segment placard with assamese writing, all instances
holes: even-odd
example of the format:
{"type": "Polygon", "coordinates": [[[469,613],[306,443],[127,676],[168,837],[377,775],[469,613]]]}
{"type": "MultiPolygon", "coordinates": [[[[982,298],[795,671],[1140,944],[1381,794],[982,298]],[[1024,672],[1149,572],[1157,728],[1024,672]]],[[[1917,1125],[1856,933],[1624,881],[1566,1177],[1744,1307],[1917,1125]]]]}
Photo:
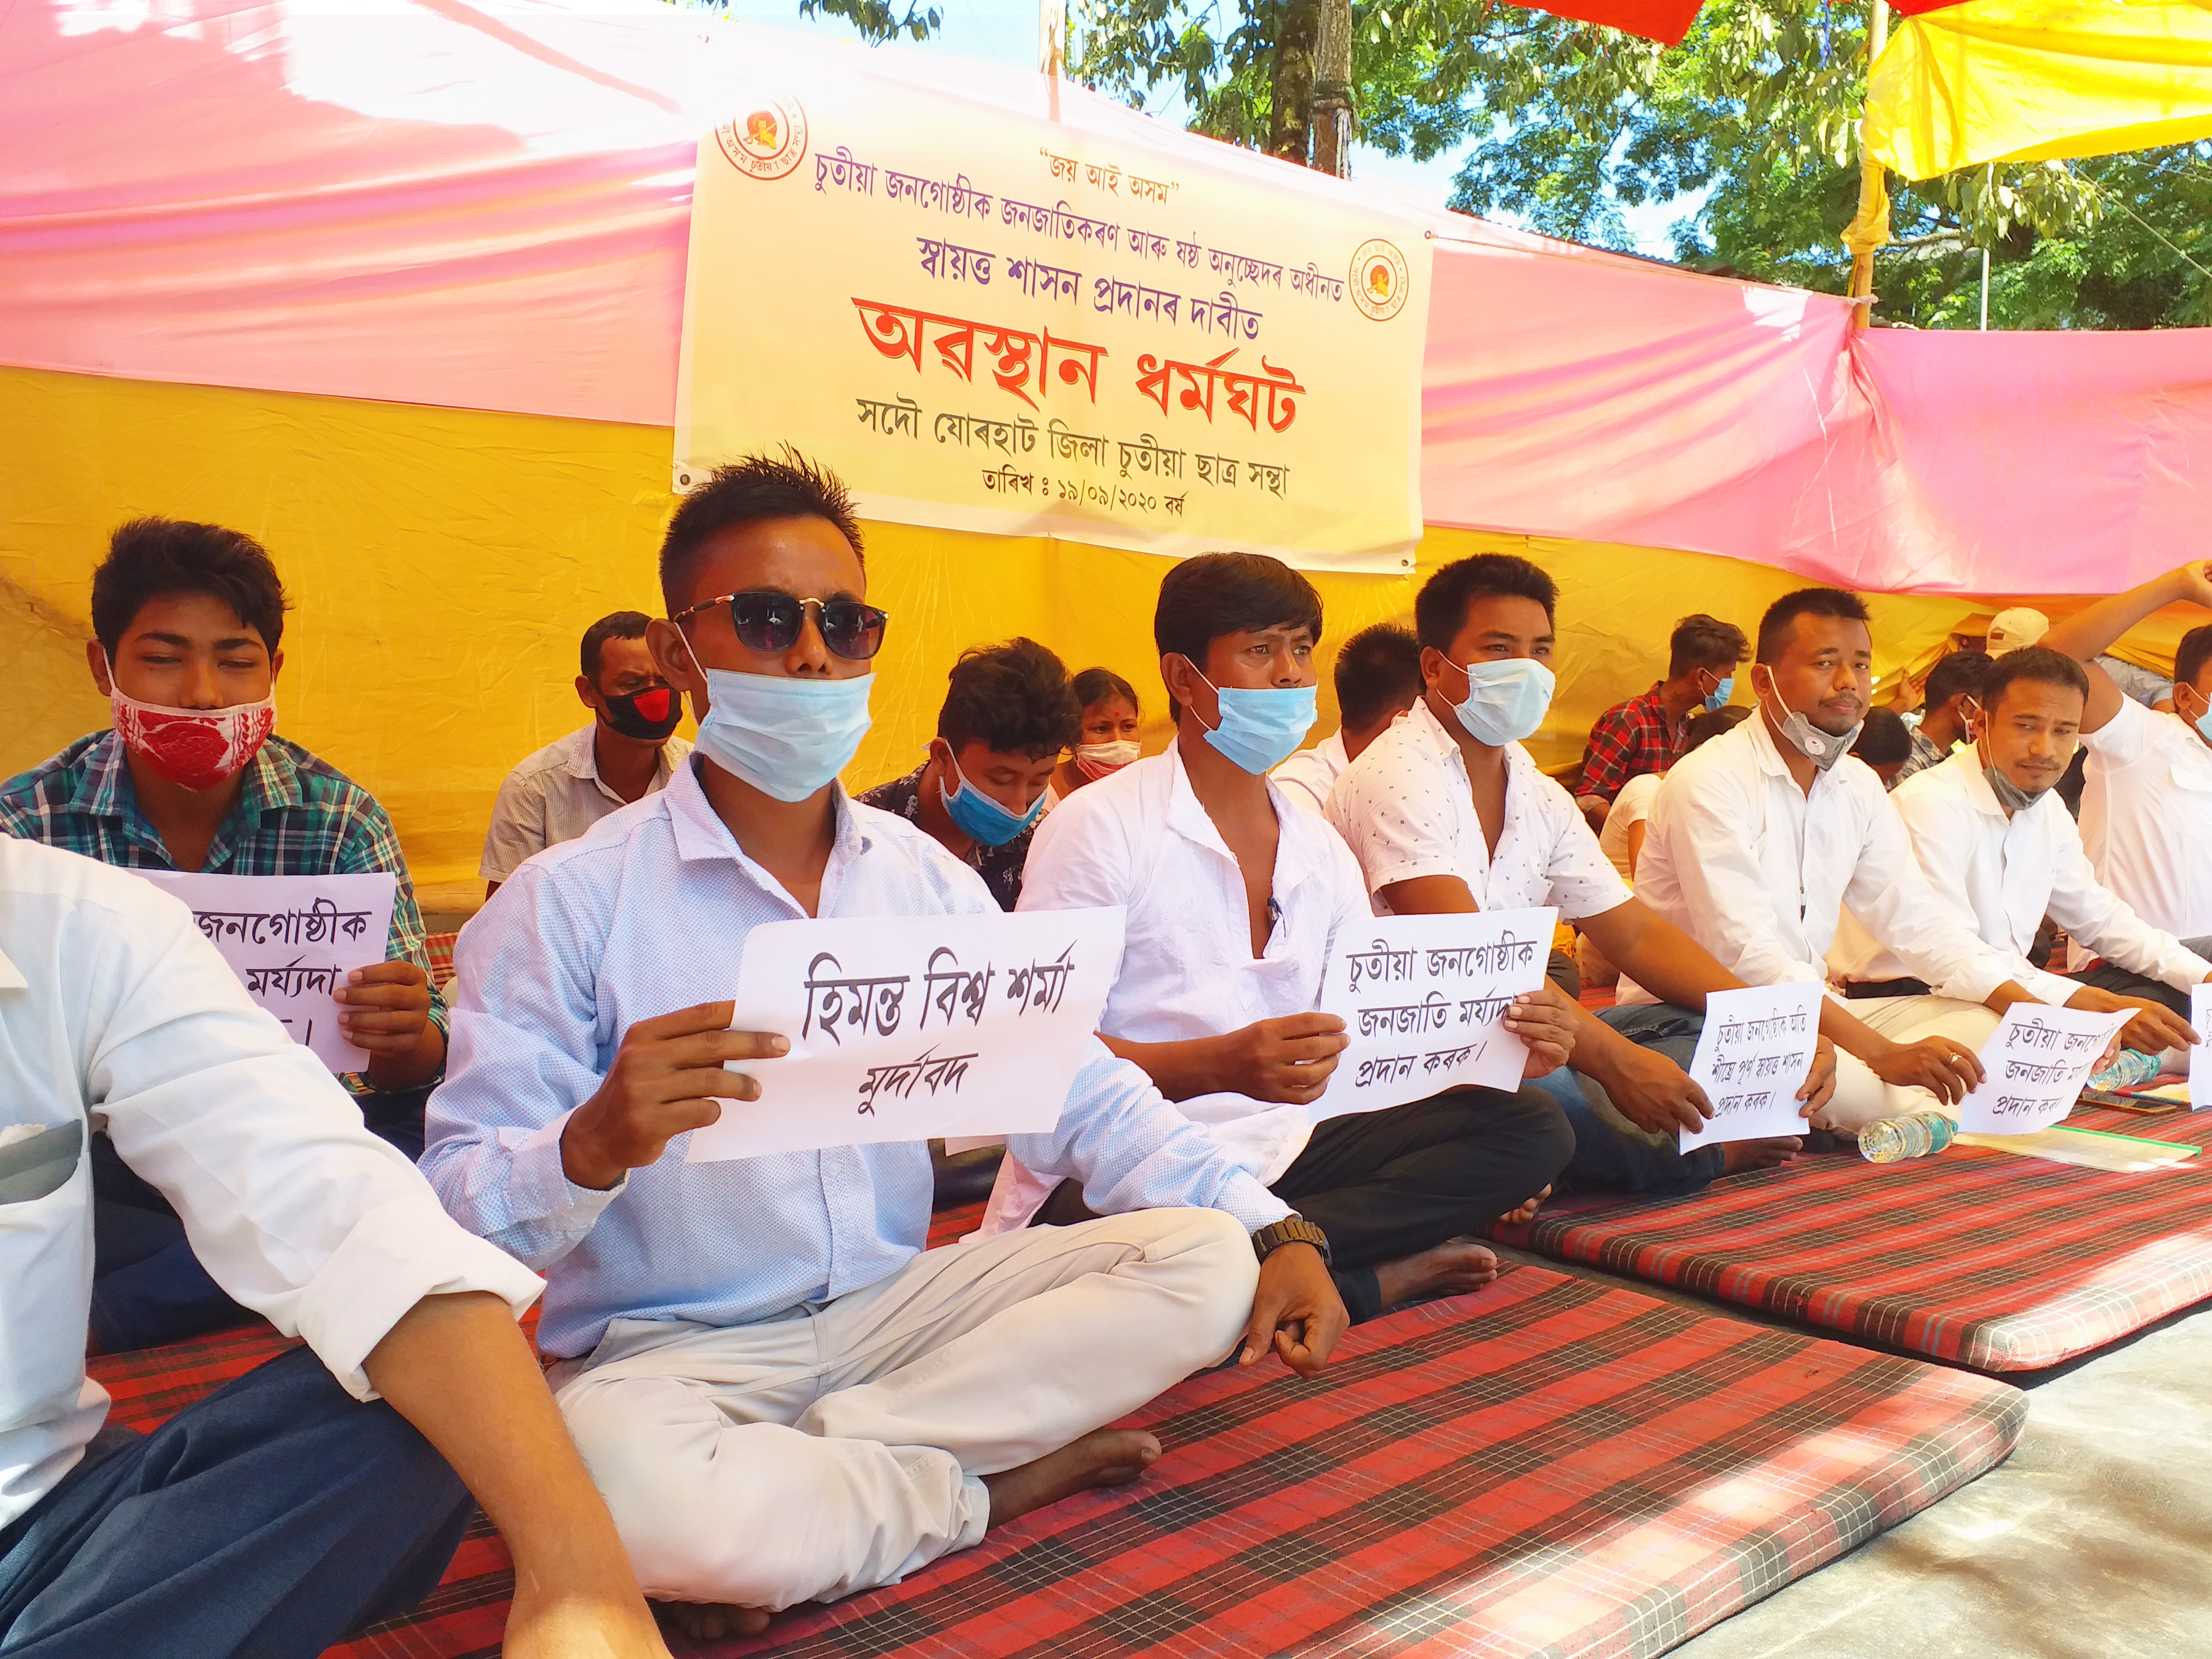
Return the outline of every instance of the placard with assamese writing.
{"type": "Polygon", "coordinates": [[[2002,1134],[2026,1133],[2049,1127],[2069,1116],[2086,1082],[2118,1030],[2134,1016],[2132,1009],[2106,1013],[2026,1002],[2011,1005],[1980,1054],[1984,1080],[1959,1104],[1958,1124],[1960,1132],[2002,1134]]]}
{"type": "Polygon", "coordinates": [[[1115,907],[1029,913],[792,921],[760,925],[744,936],[732,1029],[782,1034],[792,1044],[787,1056],[731,1066],[759,1082],[758,1101],[721,1100],[721,1119],[690,1134],[686,1161],[704,1162],[850,1145],[1049,1131],[1058,1121],[1077,1070],[1101,1053],[1093,1034],[1121,961],[1126,912],[1115,907]]]}
{"type": "Polygon", "coordinates": [[[1518,1087],[1527,1060],[1527,1047],[1502,1024],[1516,998],[1542,985],[1557,913],[1548,909],[1379,917],[1346,930],[1325,971],[1319,1011],[1344,1018],[1349,1041],[1324,1091],[1310,1110],[1314,1120],[1388,1108],[1461,1086],[1518,1087]]]}
{"type": "Polygon", "coordinates": [[[181,899],[193,910],[198,925],[242,981],[249,996],[278,1019],[291,1036],[336,1073],[359,1071],[371,1057],[341,1035],[335,995],[352,970],[386,960],[397,878],[386,872],[304,876],[256,876],[141,870],[132,871],[181,899]]]}
{"type": "Polygon", "coordinates": [[[1715,1113],[1701,1130],[1679,1132],[1680,1151],[1759,1138],[1801,1136],[1807,1127],[1798,1095],[1811,1070],[1819,1036],[1820,985],[1807,981],[1708,993],[1704,1024],[1688,1074],[1703,1090],[1715,1113]]]}

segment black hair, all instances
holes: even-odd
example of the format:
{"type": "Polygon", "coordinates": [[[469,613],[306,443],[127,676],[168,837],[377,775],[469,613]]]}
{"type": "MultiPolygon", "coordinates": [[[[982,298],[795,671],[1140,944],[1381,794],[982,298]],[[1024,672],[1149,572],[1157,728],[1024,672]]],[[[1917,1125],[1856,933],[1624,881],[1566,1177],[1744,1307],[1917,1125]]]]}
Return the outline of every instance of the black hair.
{"type": "Polygon", "coordinates": [[[1278,627],[1306,627],[1316,646],[1322,634],[1322,608],[1319,594],[1304,575],[1272,556],[1218,551],[1188,558],[1169,571],[1161,584],[1154,618],[1154,640],[1160,654],[1180,653],[1203,672],[1208,647],[1216,639],[1233,634],[1278,627]]]}
{"type": "MultiPolygon", "coordinates": [[[[2021,680],[2066,686],[2087,699],[2089,688],[2086,672],[2078,661],[2054,649],[2039,645],[2016,648],[1991,659],[1973,692],[1985,712],[1992,713],[2011,684],[2021,680]]],[[[2208,643],[2212,643],[2212,629],[2207,629],[2208,643]]]]}
{"type": "Polygon", "coordinates": [[[1679,620],[1670,637],[1668,678],[1680,678],[1698,668],[1711,669],[1724,664],[1732,667],[1749,655],[1749,644],[1741,628],[1704,613],[1696,613],[1679,620]]]}
{"type": "Polygon", "coordinates": [[[643,638],[650,620],[644,613],[635,611],[617,611],[598,620],[583,633],[580,652],[580,665],[582,675],[597,686],[604,643],[610,639],[635,640],[643,638]]]}
{"type": "Polygon", "coordinates": [[[755,453],[716,469],[698,489],[681,501],[665,531],[659,556],[659,578],[665,605],[672,615],[682,609],[691,562],[703,544],[719,532],[751,523],[786,518],[814,517],[826,520],[840,532],[866,568],[863,544],[854,505],[848,489],[830,471],[787,446],[781,459],[755,453]]]}
{"type": "Polygon", "coordinates": [[[2184,635],[2177,647],[2173,677],[2176,681],[2195,684],[2209,659],[2212,659],[2212,623],[2191,629],[2184,635]]]}
{"type": "Polygon", "coordinates": [[[971,647],[963,651],[948,675],[949,689],[939,716],[937,732],[956,751],[975,741],[996,752],[1022,752],[1036,760],[1074,745],[1079,736],[1083,705],[1071,685],[1063,663],[1052,651],[1031,639],[1018,637],[1000,645],[971,647]]]}
{"type": "Polygon", "coordinates": [[[1774,602],[1764,614],[1757,634],[1756,662],[1771,665],[1778,657],[1795,622],[1802,616],[1820,616],[1870,623],[1870,616],[1862,598],[1849,592],[1832,587],[1819,586],[1794,591],[1774,602]]]}
{"type": "Polygon", "coordinates": [[[1111,670],[1099,666],[1085,669],[1074,676],[1070,684],[1081,708],[1085,711],[1115,697],[1127,700],[1133,710],[1141,713],[1141,705],[1136,690],[1129,682],[1111,670]]]}
{"type": "Polygon", "coordinates": [[[1717,710],[1702,711],[1693,715],[1686,724],[1684,745],[1677,759],[1732,729],[1749,716],[1753,711],[1749,705],[1727,705],[1717,710]]]}
{"type": "Polygon", "coordinates": [[[1557,582],[1534,563],[1517,556],[1487,554],[1473,556],[1445,565],[1429,579],[1416,597],[1415,630],[1420,645],[1447,652],[1463,625],[1468,604],[1478,599],[1499,595],[1525,598],[1541,605],[1548,621],[1555,618],[1558,594],[1557,582]]]}
{"type": "Polygon", "coordinates": [[[1420,667],[1420,644],[1412,631],[1394,623],[1376,623],[1352,635],[1339,650],[1334,666],[1333,679],[1344,727],[1365,732],[1389,713],[1411,707],[1423,695],[1424,681],[1420,667]]]}
{"type": "Polygon", "coordinates": [[[94,631],[112,662],[129,627],[149,600],[171,594],[204,593],[225,603],[242,623],[256,630],[271,654],[279,647],[288,599],[266,549],[247,534],[216,525],[145,516],[125,523],[112,532],[107,554],[93,574],[91,607],[94,631]]]}
{"type": "Polygon", "coordinates": [[[1889,765],[1906,761],[1911,752],[1911,732],[1897,713],[1888,708],[1875,708],[1869,711],[1850,753],[1871,766],[1889,765]]]}
{"type": "Polygon", "coordinates": [[[1973,696],[1986,702],[1981,695],[1992,660],[1985,653],[1959,650],[1939,659],[1929,671],[1923,684],[1923,708],[1931,713],[1960,695],[1973,696]]]}

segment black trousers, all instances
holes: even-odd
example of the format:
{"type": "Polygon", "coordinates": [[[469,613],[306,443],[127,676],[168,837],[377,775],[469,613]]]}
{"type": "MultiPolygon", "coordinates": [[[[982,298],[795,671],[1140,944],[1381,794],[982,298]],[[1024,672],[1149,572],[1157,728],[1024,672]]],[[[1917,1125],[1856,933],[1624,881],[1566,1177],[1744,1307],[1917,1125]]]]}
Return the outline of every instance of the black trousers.
{"type": "Polygon", "coordinates": [[[2116,995],[2141,998],[2159,1002],[2186,1021],[2191,1015],[2191,994],[2109,963],[2064,976],[2116,995]]]}
{"type": "MultiPolygon", "coordinates": [[[[1515,1093],[1484,1089],[1455,1091],[1380,1111],[1330,1118],[1316,1127],[1307,1146],[1271,1190],[1328,1234],[1336,1285],[1354,1323],[1384,1312],[1374,1268],[1480,1229],[1551,1186],[1574,1153],[1574,1135],[1558,1103],[1540,1090],[1525,1086],[1515,1093]]],[[[1039,1224],[1066,1224],[1091,1218],[1078,1182],[1062,1182],[1037,1215],[1039,1224]]]]}

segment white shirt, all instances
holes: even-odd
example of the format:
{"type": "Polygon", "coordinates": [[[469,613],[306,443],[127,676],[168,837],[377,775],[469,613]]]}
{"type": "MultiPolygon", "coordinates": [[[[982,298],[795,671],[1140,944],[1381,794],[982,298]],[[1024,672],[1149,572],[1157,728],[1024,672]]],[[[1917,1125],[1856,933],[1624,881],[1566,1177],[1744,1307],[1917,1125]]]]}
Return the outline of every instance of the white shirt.
{"type": "MultiPolygon", "coordinates": [[[[617,1317],[738,1326],[862,1290],[895,1273],[927,1246],[933,1178],[927,1141],[880,1143],[689,1164],[687,1133],[611,1189],[581,1188],[568,1180],[560,1151],[565,1124],[601,1085],[628,1030],[640,1021],[732,994],[751,929],[807,915],[777,878],[746,854],[706,799],[694,760],[664,790],[527,864],[461,932],[449,1073],[428,1105],[423,1170],[456,1218],[549,1276],[539,1346],[561,1358],[588,1354],[617,1317]]],[[[1048,1132],[1010,1136],[1012,1155],[1056,1176],[1078,1176],[1103,1212],[1178,1206],[1220,1208],[1255,1231],[1288,1211],[1170,1106],[1141,1071],[1089,1037],[1059,1120],[1048,1132]]],[[[836,829],[816,907],[820,917],[1000,915],[998,904],[974,869],[903,819],[831,788],[836,829]]]]}
{"type": "Polygon", "coordinates": [[[1269,775],[1295,803],[1321,813],[1333,786],[1348,763],[1341,728],[1313,748],[1299,750],[1280,763],[1269,775]]]}
{"type": "MultiPolygon", "coordinates": [[[[1325,967],[1342,931],[1370,920],[1358,869],[1343,844],[1317,815],[1295,807],[1290,792],[1269,784],[1279,830],[1272,888],[1274,922],[1261,957],[1251,955],[1249,913],[1241,867],[1189,784],[1176,744],[1162,754],[1136,762],[1075,793],[1039,826],[1025,868],[1020,911],[1122,904],[1128,911],[1123,960],[1100,1019],[1103,1034],[1138,1042],[1170,1042],[1223,1035],[1264,1019],[1310,1012],[1318,1005],[1325,967]]],[[[1222,1092],[1176,1103],[1186,1117],[1207,1126],[1229,1158],[1264,1182],[1279,1179],[1311,1134],[1305,1107],[1222,1092]]],[[[1012,1176],[1001,1182],[989,1230],[1023,1224],[1050,1189],[1030,1190],[1012,1176]]]]}
{"type": "MultiPolygon", "coordinates": [[[[1508,744],[1504,823],[1494,854],[1489,848],[1476,810],[1462,752],[1423,700],[1376,738],[1346,770],[1330,795],[1325,815],[1354,852],[1370,895],[1395,883],[1430,876],[1455,876],[1465,881],[1479,908],[1496,910],[1556,906],[1564,919],[1576,920],[1612,910],[1632,897],[1566,790],[1542,773],[1520,744],[1508,744]]],[[[1376,911],[1388,914],[1388,905],[1377,899],[1376,911]]]]}
{"type": "MultiPolygon", "coordinates": [[[[534,752],[513,769],[497,794],[478,873],[486,881],[505,882],[525,860],[548,847],[580,837],[603,818],[629,804],[601,780],[596,769],[595,722],[534,752]]],[[[647,795],[664,789],[675,766],[691,752],[690,741],[672,736],[664,742],[647,795]]]]}
{"type": "MultiPolygon", "coordinates": [[[[1978,1004],[2014,975],[2010,956],[1984,943],[1954,908],[1939,901],[1912,857],[1911,838],[1875,772],[1850,755],[1814,776],[1809,794],[1792,779],[1761,713],[1677,761],[1656,800],[1638,867],[1638,897],[1695,939],[1725,968],[1752,986],[1828,979],[1825,960],[1845,904],[1904,965],[1940,994],[1978,1004]]],[[[1650,994],[1623,980],[1621,1001],[1650,1001],[1650,994]]]]}
{"type": "Polygon", "coordinates": [[[2111,722],[2081,738],[2088,751],[2080,818],[2084,843],[2099,879],[2148,923],[2186,940],[2212,935],[2212,750],[2184,720],[2124,699],[2111,722]]]}
{"type": "Polygon", "coordinates": [[[1634,870],[1629,856],[1629,831],[1635,824],[1648,821],[1664,774],[1644,773],[1629,779],[1615,797],[1599,836],[1599,847],[1625,881],[1633,884],[1634,870]]]}
{"type": "Polygon", "coordinates": [[[453,1224],[405,1157],[364,1128],[359,1110],[319,1060],[252,1000],[180,901],[136,876],[58,849],[0,836],[0,1526],[27,1511],[73,1467],[104,1419],[110,1396],[84,1373],[94,1247],[88,1130],[106,1129],[125,1163],[175,1206],[197,1256],[226,1291],[289,1335],[300,1335],[356,1398],[375,1398],[362,1362],[404,1313],[425,1295],[489,1290],[521,1313],[541,1289],[535,1274],[453,1224]]]}
{"type": "MultiPolygon", "coordinates": [[[[2179,988],[2203,981],[2212,966],[2136,916],[2124,902],[2096,882],[2076,825],[2054,791],[2008,818],[1984,773],[1980,757],[1971,746],[1899,785],[1890,798],[1908,829],[1919,866],[1939,902],[2010,960],[2014,981],[2040,1001],[2062,1006],[2081,988],[2077,982],[2031,967],[2027,954],[2046,914],[2079,943],[2122,967],[2179,988]]],[[[1864,945],[1838,965],[1853,980],[1881,981],[1912,976],[1896,956],[1854,928],[1864,945]]]]}

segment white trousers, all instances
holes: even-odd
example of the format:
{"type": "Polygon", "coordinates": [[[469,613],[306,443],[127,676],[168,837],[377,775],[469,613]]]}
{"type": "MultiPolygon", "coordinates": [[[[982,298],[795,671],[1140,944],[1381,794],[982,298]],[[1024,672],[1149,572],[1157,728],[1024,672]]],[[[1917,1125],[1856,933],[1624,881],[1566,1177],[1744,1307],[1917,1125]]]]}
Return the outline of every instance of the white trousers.
{"type": "MultiPolygon", "coordinates": [[[[1999,1016],[1984,1006],[1931,995],[1850,1000],[1846,1006],[1860,1021],[1893,1042],[1908,1043],[1938,1036],[1948,1037],[1978,1054],[1999,1023],[1999,1016]]],[[[1918,1087],[1896,1087],[1884,1083],[1860,1059],[1838,1050],[1838,1085],[1828,1105],[1813,1119],[1814,1127],[1855,1133],[1872,1121],[1933,1110],[1956,1119],[1957,1111],[1930,1091],[1918,1087]]]]}
{"type": "Polygon", "coordinates": [[[1258,1266],[1244,1228],[1219,1211],[1170,1208],[1114,1216],[1072,1227],[1029,1229],[926,1251],[884,1281],[819,1306],[734,1328],[663,1321],[616,1321],[591,1356],[552,1369],[556,1401],[649,1596],[776,1609],[893,1583],[942,1554],[976,1544],[988,1522],[989,1497],[979,1477],[1024,1465],[1126,1413],[1230,1352],[1250,1314],[1258,1266]]]}

